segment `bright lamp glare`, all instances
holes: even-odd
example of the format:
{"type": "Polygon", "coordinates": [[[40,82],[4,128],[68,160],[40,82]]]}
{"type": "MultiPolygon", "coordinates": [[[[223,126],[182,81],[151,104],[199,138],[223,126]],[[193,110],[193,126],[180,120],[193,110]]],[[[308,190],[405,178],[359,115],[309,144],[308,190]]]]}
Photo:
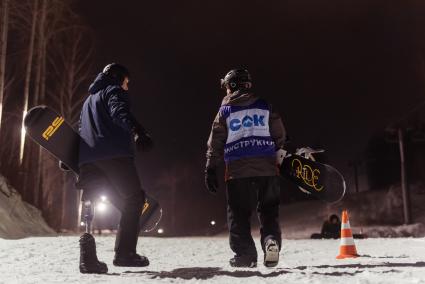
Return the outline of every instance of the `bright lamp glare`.
{"type": "Polygon", "coordinates": [[[105,196],[101,196],[101,200],[104,201],[108,200],[107,199],[107,197],[105,196]]]}
{"type": "Polygon", "coordinates": [[[81,222],[80,225],[83,226],[86,224],[83,222],[81,222]]]}
{"type": "Polygon", "coordinates": [[[164,232],[165,231],[161,228],[157,230],[159,231],[158,232],[159,234],[163,234],[164,232]]]}
{"type": "Polygon", "coordinates": [[[107,209],[107,205],[104,203],[102,202],[98,204],[96,208],[98,212],[103,212],[107,209]]]}
{"type": "Polygon", "coordinates": [[[216,223],[213,219],[210,223],[213,227],[216,223]]]}

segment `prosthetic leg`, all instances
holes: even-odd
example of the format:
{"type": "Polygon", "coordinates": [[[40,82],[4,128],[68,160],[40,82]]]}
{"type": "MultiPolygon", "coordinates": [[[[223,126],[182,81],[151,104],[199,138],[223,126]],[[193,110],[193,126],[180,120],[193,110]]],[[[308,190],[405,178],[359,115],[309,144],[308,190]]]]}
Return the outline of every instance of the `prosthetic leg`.
{"type": "Polygon", "coordinates": [[[81,214],[84,221],[85,227],[85,233],[81,236],[79,241],[80,245],[80,259],[79,268],[81,273],[105,274],[108,270],[107,266],[105,263],[98,260],[96,252],[96,246],[94,237],[91,234],[91,230],[92,222],[94,218],[94,203],[89,200],[84,200],[81,214]]]}

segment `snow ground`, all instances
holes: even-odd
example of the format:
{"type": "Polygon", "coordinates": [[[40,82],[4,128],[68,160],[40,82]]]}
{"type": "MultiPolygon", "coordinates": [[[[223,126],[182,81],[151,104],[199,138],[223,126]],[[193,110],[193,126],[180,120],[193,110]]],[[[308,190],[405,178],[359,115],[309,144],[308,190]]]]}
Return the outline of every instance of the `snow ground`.
{"type": "Polygon", "coordinates": [[[424,208],[425,200],[425,185],[420,184],[410,185],[410,190],[412,209],[413,224],[409,225],[403,225],[403,212],[401,188],[398,186],[393,186],[386,190],[362,192],[358,194],[352,194],[346,195],[342,201],[336,204],[330,204],[320,201],[307,201],[289,204],[281,204],[280,211],[280,220],[282,228],[286,238],[291,239],[302,239],[309,238],[312,233],[320,232],[324,220],[328,219],[331,214],[336,214],[341,217],[342,210],[348,210],[350,223],[354,233],[363,233],[370,237],[425,237],[425,212],[424,208]]]}
{"type": "Polygon", "coordinates": [[[79,253],[78,236],[62,236],[60,237],[34,237],[17,240],[0,239],[0,283],[175,283],[257,283],[412,283],[425,283],[425,238],[366,239],[356,241],[358,252],[364,256],[356,259],[336,260],[339,244],[339,240],[284,240],[280,264],[275,268],[265,268],[259,261],[259,267],[254,269],[233,269],[228,264],[228,259],[232,256],[226,237],[155,238],[140,237],[138,247],[138,251],[150,257],[151,265],[145,268],[121,268],[112,266],[114,236],[96,236],[98,254],[99,258],[107,263],[110,271],[109,275],[84,275],[79,273],[78,266],[79,253]]]}

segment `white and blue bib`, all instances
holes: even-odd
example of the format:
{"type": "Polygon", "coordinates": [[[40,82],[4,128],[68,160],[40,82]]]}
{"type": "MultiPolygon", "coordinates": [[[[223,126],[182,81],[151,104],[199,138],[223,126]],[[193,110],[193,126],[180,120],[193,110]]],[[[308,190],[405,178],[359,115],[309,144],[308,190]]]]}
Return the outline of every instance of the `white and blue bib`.
{"type": "Polygon", "coordinates": [[[226,119],[228,134],[226,144],[224,150],[224,158],[226,162],[248,157],[267,156],[275,156],[275,144],[270,135],[269,123],[270,111],[268,104],[263,100],[258,100],[254,103],[247,106],[231,106],[225,105],[220,108],[220,113],[222,117],[226,119]]]}

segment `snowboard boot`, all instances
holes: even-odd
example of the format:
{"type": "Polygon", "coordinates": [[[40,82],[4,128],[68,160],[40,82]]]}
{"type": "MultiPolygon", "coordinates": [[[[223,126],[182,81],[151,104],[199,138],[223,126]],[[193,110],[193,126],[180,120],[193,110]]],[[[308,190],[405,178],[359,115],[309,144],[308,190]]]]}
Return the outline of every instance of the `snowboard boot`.
{"type": "Polygon", "coordinates": [[[107,266],[104,262],[100,262],[97,257],[96,250],[96,246],[94,237],[91,234],[85,233],[80,237],[79,244],[80,242],[80,259],[79,268],[81,273],[103,274],[107,273],[108,269],[107,266]]]}
{"type": "Polygon", "coordinates": [[[264,255],[264,266],[269,267],[273,267],[277,265],[279,260],[279,251],[280,251],[278,242],[274,239],[271,238],[266,241],[264,246],[265,250],[264,255]]]}
{"type": "Polygon", "coordinates": [[[114,266],[133,267],[144,267],[149,265],[149,261],[147,257],[139,255],[136,253],[132,252],[130,253],[120,254],[116,253],[113,262],[114,266]]]}
{"type": "Polygon", "coordinates": [[[257,257],[252,255],[236,255],[232,258],[231,258],[229,262],[231,267],[244,267],[253,268],[257,266],[257,257]]]}

